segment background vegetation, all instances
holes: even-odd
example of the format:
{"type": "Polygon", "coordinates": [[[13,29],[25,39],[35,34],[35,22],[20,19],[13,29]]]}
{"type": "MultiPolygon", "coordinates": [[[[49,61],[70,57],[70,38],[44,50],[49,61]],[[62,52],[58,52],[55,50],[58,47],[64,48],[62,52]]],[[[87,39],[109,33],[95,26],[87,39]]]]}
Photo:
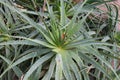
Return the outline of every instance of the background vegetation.
{"type": "Polygon", "coordinates": [[[75,0],[13,0],[0,0],[0,80],[120,80],[120,56],[120,48],[119,44],[120,40],[120,36],[119,29],[116,28],[116,24],[119,20],[118,19],[118,8],[112,4],[108,4],[111,0],[86,0],[83,2],[78,2],[75,0]],[[100,5],[103,4],[107,8],[107,12],[101,10],[96,7],[100,5]]]}

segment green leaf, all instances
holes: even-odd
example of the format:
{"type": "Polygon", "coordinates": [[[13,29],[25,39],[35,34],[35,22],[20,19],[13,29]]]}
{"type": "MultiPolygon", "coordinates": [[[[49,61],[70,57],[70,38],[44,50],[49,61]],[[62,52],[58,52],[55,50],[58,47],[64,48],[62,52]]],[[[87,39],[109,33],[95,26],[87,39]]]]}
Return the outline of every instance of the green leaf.
{"type": "Polygon", "coordinates": [[[81,73],[79,74],[83,75],[83,76],[85,80],[89,80],[89,76],[87,72],[84,68],[86,68],[86,67],[81,58],[80,56],[79,58],[78,51],[73,51],[75,52],[71,51],[71,57],[75,60],[77,64],[80,69],[80,71],[81,73]]]}
{"type": "Polygon", "coordinates": [[[0,3],[4,4],[6,6],[12,10],[16,12],[22,16],[25,20],[28,20],[26,21],[30,23],[29,24],[36,28],[41,34],[42,32],[42,35],[46,38],[48,42],[54,45],[55,45],[53,42],[46,33],[47,33],[45,29],[43,28],[41,24],[39,24],[39,25],[26,15],[23,13],[22,13],[20,9],[15,8],[8,3],[3,2],[5,1],[0,1],[0,3]]]}
{"type": "Polygon", "coordinates": [[[60,0],[60,6],[61,4],[60,9],[60,16],[61,14],[60,19],[61,17],[60,22],[61,26],[64,26],[66,21],[66,17],[65,14],[66,16],[65,11],[64,0],[60,0]]]}
{"type": "MultiPolygon", "coordinates": [[[[8,67],[0,76],[0,78],[9,70],[19,64],[23,62],[24,61],[28,60],[29,59],[37,56],[37,53],[36,52],[32,52],[32,53],[26,55],[14,62],[13,64],[11,63],[8,67]]],[[[2,58],[5,60],[7,60],[3,58],[5,57],[0,56],[2,58]]]]}
{"type": "Polygon", "coordinates": [[[69,61],[71,60],[69,60],[70,56],[69,58],[69,52],[67,50],[64,54],[63,56],[62,54],[63,67],[63,72],[66,79],[67,80],[73,80],[72,74],[71,74],[69,61]]]}
{"type": "Polygon", "coordinates": [[[34,71],[43,63],[49,59],[54,55],[53,53],[49,53],[47,54],[36,61],[27,72],[24,77],[23,80],[27,80],[34,71]]]}
{"type": "Polygon", "coordinates": [[[74,24],[73,26],[69,25],[68,28],[67,32],[68,36],[69,37],[73,36],[76,32],[78,32],[83,25],[83,24],[86,20],[89,15],[92,11],[92,10],[85,15],[87,16],[83,16],[81,20],[79,20],[76,24],[74,20],[74,22],[73,24],[74,24]],[[70,28],[70,26],[71,26],[71,27],[70,28]]]}
{"type": "Polygon", "coordinates": [[[24,39],[30,41],[39,45],[41,45],[51,48],[56,48],[54,46],[44,41],[36,39],[32,39],[24,37],[18,36],[12,36],[10,37],[15,38],[24,39]]]}
{"type": "Polygon", "coordinates": [[[32,41],[24,40],[11,40],[9,41],[0,43],[0,45],[30,45],[39,46],[39,44],[31,42],[32,41]]]}
{"type": "MultiPolygon", "coordinates": [[[[106,64],[106,66],[110,68],[113,73],[114,73],[118,80],[119,78],[119,77],[116,72],[107,60],[104,60],[106,59],[102,57],[97,50],[96,50],[91,47],[89,47],[87,48],[90,53],[94,55],[99,59],[106,64]]],[[[110,79],[112,78],[110,77],[109,77],[110,79]]]]}
{"type": "MultiPolygon", "coordinates": [[[[19,78],[21,77],[23,73],[22,72],[17,66],[12,67],[13,70],[19,78]]],[[[3,56],[1,54],[0,57],[1,58],[9,65],[11,65],[9,64],[13,62],[3,56]]],[[[1,74],[0,76],[2,77],[1,74]]]]}
{"type": "Polygon", "coordinates": [[[82,53],[79,53],[79,54],[81,57],[82,58],[86,61],[90,63],[96,67],[94,68],[97,68],[101,71],[110,79],[112,78],[110,76],[104,68],[104,67],[94,60],[89,58],[88,56],[82,53]]]}
{"type": "Polygon", "coordinates": [[[74,73],[76,77],[76,80],[82,80],[81,73],[78,67],[75,62],[71,59],[70,59],[69,63],[71,67],[71,68],[74,73]]]}
{"type": "MultiPolygon", "coordinates": [[[[54,72],[55,64],[55,58],[53,58],[50,64],[48,72],[46,73],[42,80],[50,80],[54,72]]],[[[58,77],[57,79],[59,79],[58,77]]]]}
{"type": "Polygon", "coordinates": [[[63,70],[63,65],[62,58],[61,54],[57,54],[56,57],[56,69],[55,76],[55,80],[62,80],[63,78],[62,72],[63,70]]]}

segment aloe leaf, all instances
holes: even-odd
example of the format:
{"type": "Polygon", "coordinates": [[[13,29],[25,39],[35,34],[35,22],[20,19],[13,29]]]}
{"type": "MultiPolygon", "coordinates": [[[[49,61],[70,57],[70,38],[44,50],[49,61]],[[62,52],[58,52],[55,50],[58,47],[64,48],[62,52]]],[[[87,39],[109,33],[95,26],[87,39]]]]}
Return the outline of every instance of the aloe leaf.
{"type": "Polygon", "coordinates": [[[77,51],[72,52],[71,50],[71,57],[75,60],[77,64],[80,69],[80,74],[83,75],[83,76],[85,80],[89,80],[89,78],[88,74],[86,70],[83,69],[86,68],[85,64],[84,64],[82,59],[80,58],[82,57],[79,57],[78,51],[77,51]],[[74,54],[74,52],[75,52],[75,53],[74,54]]]}
{"type": "MultiPolygon", "coordinates": [[[[104,58],[100,55],[98,51],[90,47],[88,48],[87,48],[90,52],[90,53],[94,55],[99,59],[105,63],[107,67],[108,66],[110,68],[117,78],[118,80],[119,78],[119,77],[116,72],[113,68],[108,61],[104,60],[106,59],[104,58]]],[[[109,76],[109,78],[110,78],[110,77],[109,76]]]]}
{"type": "MultiPolygon", "coordinates": [[[[8,66],[8,67],[0,76],[0,78],[9,70],[19,64],[22,63],[22,62],[34,57],[37,56],[37,53],[33,52],[29,54],[24,56],[16,61],[12,64],[8,66]]],[[[6,59],[5,60],[1,55],[0,57],[3,58],[5,61],[6,59]]]]}
{"type": "Polygon", "coordinates": [[[66,17],[65,14],[66,16],[65,11],[64,0],[60,0],[60,6],[61,4],[60,8],[60,12],[61,18],[60,16],[61,20],[60,18],[60,23],[63,27],[64,26],[66,21],[65,22],[66,19],[66,17]]]}
{"type": "Polygon", "coordinates": [[[104,68],[104,66],[103,68],[100,64],[93,60],[89,58],[89,57],[82,53],[78,54],[86,61],[89,62],[101,71],[110,79],[112,78],[110,76],[104,68]],[[87,58],[87,59],[86,60],[86,58],[87,58]]]}
{"type": "Polygon", "coordinates": [[[41,45],[51,48],[55,48],[55,47],[48,43],[44,41],[36,39],[32,39],[24,37],[18,36],[10,36],[14,38],[24,39],[38,44],[41,45]]]}
{"type": "MultiPolygon", "coordinates": [[[[54,56],[50,64],[48,72],[46,73],[42,80],[50,80],[54,72],[55,64],[55,59],[54,56]]],[[[58,77],[58,79],[59,79],[59,78],[58,77]]]]}
{"type": "Polygon", "coordinates": [[[47,54],[36,61],[26,73],[23,79],[23,80],[27,80],[34,71],[43,63],[47,60],[51,58],[54,54],[53,53],[49,53],[47,54]]]}
{"type": "Polygon", "coordinates": [[[29,80],[34,80],[32,79],[39,80],[40,76],[42,69],[41,71],[42,67],[43,66],[39,66],[31,75],[29,78],[29,80]]]}
{"type": "Polygon", "coordinates": [[[72,25],[69,25],[67,32],[68,36],[70,37],[74,35],[75,33],[79,31],[80,27],[82,27],[84,22],[86,21],[86,19],[92,11],[92,10],[85,15],[87,16],[85,16],[75,24],[73,23],[74,24],[71,28],[70,26],[72,25]]]}
{"type": "Polygon", "coordinates": [[[24,40],[14,40],[16,41],[13,40],[9,41],[0,43],[0,45],[31,45],[38,46],[38,44],[36,43],[30,42],[32,41],[24,40]]]}
{"type": "Polygon", "coordinates": [[[49,36],[45,34],[48,33],[46,31],[43,27],[42,29],[42,25],[40,23],[39,25],[26,15],[25,14],[21,12],[21,10],[15,8],[8,3],[3,2],[5,1],[0,1],[0,3],[1,3],[8,7],[12,10],[16,12],[21,15],[24,19],[28,21],[29,23],[30,24],[34,27],[41,33],[43,34],[41,35],[45,35],[44,36],[47,40],[48,42],[54,45],[53,41],[48,37],[49,36]]]}
{"type": "MultiPolygon", "coordinates": [[[[13,70],[19,78],[20,78],[23,73],[19,68],[20,67],[15,66],[12,68],[13,70]]],[[[0,57],[1,58],[8,64],[12,63],[13,62],[3,56],[1,54],[0,57]]],[[[2,77],[1,74],[0,76],[2,77]]]]}
{"type": "Polygon", "coordinates": [[[76,80],[81,80],[82,79],[80,70],[79,69],[75,62],[74,62],[71,58],[69,62],[71,63],[69,63],[71,67],[71,68],[74,73],[76,77],[76,80]]]}
{"type": "Polygon", "coordinates": [[[62,80],[63,78],[63,72],[62,74],[63,68],[63,64],[61,54],[57,54],[56,57],[56,69],[55,76],[55,80],[62,80]]]}
{"type": "Polygon", "coordinates": [[[70,53],[68,51],[64,53],[66,55],[62,55],[63,67],[63,73],[66,79],[67,80],[73,80],[73,79],[70,69],[69,58],[70,58],[68,54],[70,53]]]}

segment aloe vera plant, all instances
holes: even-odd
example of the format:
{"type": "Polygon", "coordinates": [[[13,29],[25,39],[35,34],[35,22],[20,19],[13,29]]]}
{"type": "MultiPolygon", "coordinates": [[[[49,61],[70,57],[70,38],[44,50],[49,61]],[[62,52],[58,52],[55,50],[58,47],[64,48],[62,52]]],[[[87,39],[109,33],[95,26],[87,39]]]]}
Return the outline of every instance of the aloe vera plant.
{"type": "MultiPolygon", "coordinates": [[[[110,56],[116,57],[118,59],[120,58],[116,56],[114,56],[114,51],[109,47],[113,47],[116,46],[105,42],[101,42],[101,38],[96,38],[90,34],[86,27],[86,19],[87,19],[89,15],[94,13],[94,8],[89,8],[89,10],[84,10],[82,9],[86,9],[86,0],[82,3],[75,5],[75,7],[69,8],[66,9],[67,4],[64,0],[60,0],[59,3],[59,8],[58,12],[55,10],[53,10],[53,6],[50,6],[48,0],[47,3],[47,17],[41,16],[42,15],[38,12],[34,12],[41,18],[40,22],[36,22],[20,10],[7,1],[1,0],[0,3],[11,11],[17,15],[14,17],[18,19],[17,20],[22,22],[24,24],[19,27],[20,23],[13,22],[11,23],[16,23],[13,28],[9,28],[11,29],[11,33],[10,34],[8,30],[7,32],[9,33],[1,33],[0,36],[0,45],[2,53],[7,54],[5,55],[1,54],[0,57],[2,61],[2,62],[6,65],[1,67],[1,72],[0,79],[9,80],[7,79],[11,80],[12,78],[10,79],[11,74],[9,73],[14,73],[18,78],[22,78],[20,77],[24,75],[23,80],[56,80],[92,80],[91,76],[97,80],[112,80],[114,79],[119,80],[119,76],[112,66],[105,54],[106,52],[110,56]],[[9,58],[5,56],[9,53],[11,57],[9,58]],[[4,52],[3,48],[7,50],[4,52]],[[10,72],[11,69],[14,72],[10,72]],[[15,53],[12,55],[10,54],[15,53]]],[[[5,26],[1,26],[1,28],[6,28],[6,23],[5,26]]],[[[116,55],[118,55],[117,52],[116,55]]]]}

